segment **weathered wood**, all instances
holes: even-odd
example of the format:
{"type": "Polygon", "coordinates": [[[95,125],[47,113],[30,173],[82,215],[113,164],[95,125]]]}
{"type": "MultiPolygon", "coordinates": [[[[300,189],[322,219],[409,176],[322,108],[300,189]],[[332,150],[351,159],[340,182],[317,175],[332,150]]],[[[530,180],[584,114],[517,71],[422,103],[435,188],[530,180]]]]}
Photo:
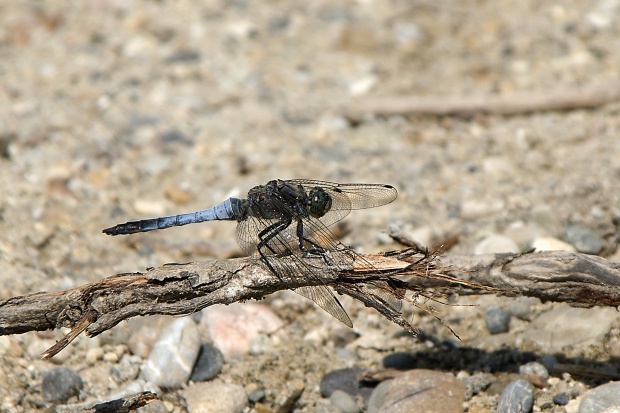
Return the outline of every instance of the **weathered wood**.
{"type": "Polygon", "coordinates": [[[620,263],[611,262],[601,257],[564,251],[549,251],[524,254],[504,254],[473,256],[448,256],[441,259],[442,272],[448,275],[458,275],[459,279],[472,281],[487,286],[492,286],[502,290],[499,294],[513,296],[530,296],[539,298],[543,301],[565,302],[578,307],[612,306],[620,306],[620,263]]]}
{"type": "Polygon", "coordinates": [[[377,310],[387,318],[412,332],[416,331],[389,302],[404,299],[415,303],[411,297],[430,289],[441,294],[452,293],[460,295],[490,293],[512,296],[533,296],[545,301],[569,302],[573,306],[620,306],[620,265],[599,257],[561,251],[536,253],[471,256],[447,256],[440,259],[428,254],[421,256],[410,249],[383,254],[361,256],[348,268],[341,266],[339,271],[333,271],[321,260],[314,259],[313,266],[323,262],[326,267],[321,280],[303,278],[287,279],[286,285],[259,260],[248,258],[204,261],[184,264],[169,264],[140,273],[118,274],[99,281],[65,291],[32,294],[0,301],[0,335],[69,327],[73,330],[43,355],[50,358],[67,345],[84,330],[89,337],[96,335],[131,317],[156,314],[178,315],[190,314],[215,304],[228,304],[253,298],[258,299],[276,291],[323,284],[331,286],[341,294],[346,294],[377,310]]]}
{"type": "Polygon", "coordinates": [[[84,407],[85,402],[77,405],[60,405],[56,407],[56,413],[127,413],[134,412],[138,409],[145,406],[158,399],[157,395],[154,393],[149,391],[145,391],[140,393],[128,395],[114,400],[104,402],[96,403],[92,406],[84,407]]]}

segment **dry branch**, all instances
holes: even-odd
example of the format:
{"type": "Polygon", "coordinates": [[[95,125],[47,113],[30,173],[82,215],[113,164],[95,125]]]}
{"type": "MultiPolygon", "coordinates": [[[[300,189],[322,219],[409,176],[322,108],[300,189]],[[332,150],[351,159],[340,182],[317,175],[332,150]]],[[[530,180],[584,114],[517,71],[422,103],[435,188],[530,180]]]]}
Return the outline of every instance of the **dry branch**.
{"type": "Polygon", "coordinates": [[[88,407],[81,407],[86,403],[81,403],[78,405],[58,405],[56,411],[60,413],[127,413],[134,412],[138,409],[147,405],[155,400],[158,400],[157,395],[149,391],[145,391],[140,393],[128,395],[114,400],[98,403],[88,407]]]}
{"type": "Polygon", "coordinates": [[[403,300],[406,291],[413,292],[414,297],[430,288],[443,293],[468,294],[493,293],[511,296],[523,295],[537,297],[545,301],[562,301],[578,306],[590,307],[599,305],[620,306],[620,265],[598,257],[568,252],[552,252],[474,256],[450,256],[439,259],[429,254],[419,257],[411,249],[378,255],[365,255],[350,267],[337,272],[325,270],[323,279],[313,281],[303,278],[287,280],[287,287],[259,260],[248,258],[206,261],[184,264],[169,264],[140,273],[119,274],[96,282],[64,291],[34,294],[13,298],[0,302],[0,335],[14,334],[38,330],[48,330],[64,327],[73,328],[68,335],[45,353],[44,357],[51,357],[67,345],[84,330],[90,337],[101,333],[134,316],[158,314],[177,315],[193,313],[214,304],[228,304],[239,301],[261,298],[278,290],[315,285],[319,282],[333,287],[337,292],[351,296],[376,309],[387,318],[410,331],[416,330],[402,316],[372,291],[368,286],[390,285],[392,296],[403,300]]]}
{"type": "Polygon", "coordinates": [[[517,92],[511,94],[461,97],[415,96],[401,96],[366,98],[355,102],[343,110],[345,114],[350,120],[360,121],[366,115],[376,115],[380,116],[424,114],[429,115],[451,115],[472,116],[478,114],[484,114],[511,115],[554,110],[568,110],[582,108],[592,108],[608,103],[620,100],[620,82],[613,82],[605,84],[571,89],[561,89],[546,91],[539,91],[517,92]]]}
{"type": "Polygon", "coordinates": [[[620,263],[612,262],[597,256],[561,251],[550,251],[524,254],[498,254],[475,256],[448,256],[441,259],[442,272],[446,275],[458,276],[462,281],[470,281],[504,290],[501,295],[537,297],[543,301],[565,302],[577,307],[620,306],[620,263]]]}

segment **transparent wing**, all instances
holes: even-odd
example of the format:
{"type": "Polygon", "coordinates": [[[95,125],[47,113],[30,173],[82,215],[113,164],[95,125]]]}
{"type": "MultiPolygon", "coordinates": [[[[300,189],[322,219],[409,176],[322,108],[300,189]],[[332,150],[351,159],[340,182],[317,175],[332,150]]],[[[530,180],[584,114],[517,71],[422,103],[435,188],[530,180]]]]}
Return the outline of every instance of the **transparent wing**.
{"type": "MultiPolygon", "coordinates": [[[[309,239],[314,243],[329,251],[340,251],[342,256],[350,257],[346,260],[340,260],[341,266],[346,268],[340,268],[337,261],[334,263],[339,270],[344,270],[351,267],[355,264],[359,267],[365,268],[370,272],[380,273],[372,264],[361,255],[351,248],[337,241],[329,229],[323,224],[322,219],[310,218],[303,220],[304,230],[304,236],[309,239]]],[[[393,295],[393,290],[390,286],[386,280],[381,280],[376,282],[366,290],[367,292],[379,298],[394,309],[400,311],[402,307],[402,301],[393,295]]]]}
{"type": "MultiPolygon", "coordinates": [[[[278,274],[279,278],[284,282],[300,277],[307,277],[320,282],[324,267],[312,266],[309,262],[313,260],[303,256],[299,248],[295,225],[291,225],[281,232],[268,243],[270,248],[276,253],[267,254],[267,259],[278,274]]],[[[357,265],[373,271],[373,265],[352,249],[336,241],[330,231],[317,219],[304,220],[304,235],[315,244],[329,251],[339,251],[343,253],[338,256],[347,258],[331,262],[332,271],[341,271],[352,267],[357,260],[357,265]]],[[[327,286],[323,285],[299,288],[292,290],[311,300],[324,310],[347,326],[352,327],[352,322],[338,300],[327,286]]],[[[274,223],[270,220],[260,220],[252,217],[245,221],[239,223],[237,229],[237,240],[247,254],[258,256],[256,246],[259,240],[256,234],[274,223]]],[[[401,312],[402,302],[394,294],[392,288],[387,281],[379,280],[367,288],[366,292],[375,296],[397,311],[401,312]]]]}
{"type": "Polygon", "coordinates": [[[266,228],[265,224],[251,217],[250,217],[245,220],[238,223],[236,229],[236,240],[239,245],[246,255],[251,256],[255,254],[257,245],[259,241],[258,235],[262,230],[266,228]]]}
{"type": "Polygon", "coordinates": [[[389,203],[395,200],[397,196],[397,190],[393,187],[389,185],[379,184],[341,184],[324,181],[300,179],[286,181],[294,185],[298,184],[303,185],[307,193],[314,187],[321,187],[332,197],[332,204],[330,209],[325,215],[320,218],[325,225],[329,226],[339,221],[348,215],[351,210],[363,209],[381,206],[389,203]]]}
{"type": "MultiPolygon", "coordinates": [[[[332,196],[332,205],[330,211],[321,218],[306,217],[301,220],[302,244],[305,249],[309,249],[340,252],[339,256],[348,257],[343,260],[329,260],[326,254],[310,255],[302,251],[298,234],[299,216],[291,216],[291,209],[285,205],[279,205],[276,198],[269,200],[269,204],[265,206],[272,214],[257,213],[238,223],[237,230],[237,241],[247,255],[257,254],[257,247],[262,239],[268,239],[261,248],[262,253],[270,266],[281,280],[285,283],[298,277],[307,277],[317,285],[293,289],[297,293],[313,301],[327,312],[351,328],[352,323],[345,310],[329,288],[322,283],[321,272],[325,271],[325,265],[311,265],[318,260],[327,260],[332,271],[339,271],[350,268],[356,260],[372,272],[372,265],[351,249],[336,241],[327,226],[343,218],[353,209],[368,208],[385,204],[394,200],[397,194],[394,188],[384,185],[362,184],[337,184],[323,181],[307,180],[292,180],[291,184],[302,184],[307,191],[317,186],[323,187],[332,196]],[[277,210],[281,211],[280,217],[273,219],[258,218],[262,216],[272,216],[277,210]]],[[[402,303],[393,293],[388,281],[380,280],[366,291],[400,312],[402,303]]],[[[262,208],[259,203],[255,208],[262,208]]]]}
{"type": "MultiPolygon", "coordinates": [[[[262,219],[255,217],[248,217],[247,219],[238,223],[236,233],[237,241],[246,254],[258,256],[257,246],[260,242],[259,234],[270,228],[274,231],[279,230],[261,249],[269,265],[280,279],[286,284],[288,280],[293,280],[299,277],[305,277],[316,282],[316,286],[301,287],[292,290],[316,303],[321,308],[346,325],[352,327],[351,320],[342,306],[329,288],[322,284],[320,271],[325,271],[324,267],[319,268],[310,264],[311,259],[305,258],[299,247],[299,242],[296,233],[296,224],[294,220],[289,226],[279,229],[278,224],[283,220],[271,219],[262,219]]],[[[338,269],[334,267],[334,272],[338,269]]]]}
{"type": "Polygon", "coordinates": [[[384,184],[342,184],[317,180],[296,179],[287,181],[296,184],[300,184],[305,187],[307,191],[314,187],[322,187],[333,197],[335,202],[332,205],[332,209],[341,209],[352,210],[371,208],[388,204],[395,200],[397,196],[397,191],[393,186],[384,184]],[[345,197],[348,201],[344,201],[345,197]]]}

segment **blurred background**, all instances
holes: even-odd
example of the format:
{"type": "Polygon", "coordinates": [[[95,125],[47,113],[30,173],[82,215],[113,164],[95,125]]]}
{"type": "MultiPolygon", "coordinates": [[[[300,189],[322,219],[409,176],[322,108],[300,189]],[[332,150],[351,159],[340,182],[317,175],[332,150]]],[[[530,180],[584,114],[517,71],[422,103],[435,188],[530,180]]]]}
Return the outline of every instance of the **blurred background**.
{"type": "MultiPolygon", "coordinates": [[[[233,223],[209,223],[126,237],[106,237],[100,230],[120,222],[193,211],[212,206],[230,196],[243,196],[252,187],[276,178],[307,178],[341,182],[386,183],[399,189],[399,198],[388,206],[350,214],[342,241],[366,253],[401,248],[385,232],[390,225],[398,226],[426,246],[455,235],[459,240],[447,253],[469,254],[528,250],[537,241],[614,258],[615,217],[620,216],[620,103],[612,102],[595,108],[510,115],[438,116],[406,113],[388,116],[365,115],[354,119],[346,115],[351,106],[372,97],[420,96],[440,99],[476,97],[527,91],[540,94],[595,85],[617,85],[620,72],[620,3],[616,0],[546,2],[526,1],[233,1],[145,1],[92,0],[77,2],[34,1],[0,2],[0,263],[0,300],[32,292],[70,288],[120,272],[131,272],[166,263],[238,256],[233,223]]],[[[327,332],[308,342],[308,331],[330,331],[341,327],[299,296],[285,294],[280,299],[297,304],[287,321],[299,329],[282,335],[321,359],[317,368],[300,367],[307,382],[299,411],[310,411],[326,404],[315,388],[328,367],[358,365],[316,344],[333,347],[327,332]]],[[[458,301],[477,306],[441,308],[440,312],[468,346],[484,349],[522,344],[528,322],[554,306],[533,302],[503,342],[471,342],[494,337],[485,329],[484,313],[489,304],[511,306],[510,301],[487,297],[458,301]]],[[[352,301],[344,300],[362,339],[368,319],[371,329],[393,331],[396,344],[386,344],[388,349],[419,345],[411,338],[406,345],[387,321],[352,301]]],[[[596,342],[572,349],[581,357],[595,345],[597,357],[606,360],[619,352],[616,315],[596,342]]],[[[5,368],[36,358],[35,341],[50,338],[31,334],[7,338],[6,347],[23,349],[9,357],[5,368]]],[[[453,336],[434,318],[410,309],[424,332],[445,339],[453,336]]],[[[498,392],[471,397],[466,401],[469,411],[493,411],[498,392]]],[[[36,400],[39,376],[36,372],[12,385],[36,400]]],[[[365,355],[373,346],[351,344],[351,352],[369,366],[386,348],[365,355]]],[[[245,387],[250,381],[241,361],[230,368],[227,378],[245,387]]],[[[33,408],[35,402],[20,400],[9,406],[17,410],[33,408]]],[[[85,384],[84,397],[109,393],[85,384]]],[[[284,359],[272,369],[285,375],[289,366],[284,359]]],[[[585,379],[578,383],[584,390],[595,385],[585,379]]],[[[49,365],[33,361],[38,372],[49,365]]],[[[543,344],[529,348],[543,355],[543,344]]]]}

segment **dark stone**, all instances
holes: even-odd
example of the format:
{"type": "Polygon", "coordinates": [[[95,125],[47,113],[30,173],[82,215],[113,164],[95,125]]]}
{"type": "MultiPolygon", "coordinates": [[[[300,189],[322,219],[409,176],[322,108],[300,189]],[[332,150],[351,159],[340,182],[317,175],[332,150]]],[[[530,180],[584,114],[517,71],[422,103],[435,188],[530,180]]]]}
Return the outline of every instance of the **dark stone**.
{"type": "Polygon", "coordinates": [[[361,395],[366,401],[373,391],[373,387],[367,386],[359,381],[358,376],[364,371],[360,369],[347,368],[345,369],[333,370],[325,375],[321,381],[320,386],[320,392],[323,397],[328,398],[336,390],[341,390],[352,396],[361,395]]]}
{"type": "Polygon", "coordinates": [[[48,402],[63,403],[73,396],[76,396],[83,385],[82,380],[78,373],[71,369],[66,367],[60,367],[44,372],[42,375],[42,392],[44,400],[48,402]]]}
{"type": "Polygon", "coordinates": [[[13,133],[4,134],[0,134],[0,157],[7,159],[11,159],[10,144],[17,139],[17,135],[13,133]]]}
{"type": "Polygon", "coordinates": [[[565,237],[566,241],[575,247],[580,252],[588,254],[598,254],[603,249],[605,242],[602,237],[590,228],[580,225],[568,225],[565,230],[565,237]]]}
{"type": "Polygon", "coordinates": [[[541,364],[546,368],[548,372],[552,372],[555,367],[556,363],[558,362],[556,357],[550,354],[547,354],[541,357],[541,364]]]}
{"type": "Polygon", "coordinates": [[[556,394],[553,398],[553,402],[558,405],[562,406],[567,405],[570,400],[570,395],[565,392],[561,392],[563,393],[556,394]]]}
{"type": "Polygon", "coordinates": [[[463,380],[465,387],[465,396],[466,400],[471,399],[475,395],[488,388],[494,380],[494,376],[490,374],[486,373],[477,373],[463,380]]]}
{"type": "Polygon", "coordinates": [[[353,341],[359,337],[359,334],[354,331],[353,329],[349,328],[338,328],[330,333],[329,338],[334,344],[335,348],[342,348],[353,341]]]}
{"type": "Polygon", "coordinates": [[[499,307],[495,306],[490,306],[485,312],[484,317],[485,321],[488,331],[492,334],[504,333],[508,331],[510,322],[511,314],[507,311],[499,307]]]}
{"type": "Polygon", "coordinates": [[[498,413],[528,413],[531,411],[533,404],[533,389],[529,382],[523,379],[519,379],[508,384],[501,394],[496,411],[498,413]]]}
{"type": "Polygon", "coordinates": [[[224,355],[215,345],[208,343],[202,345],[196,362],[193,369],[190,379],[193,381],[207,381],[213,379],[221,372],[224,362],[224,355]]]}
{"type": "Polygon", "coordinates": [[[259,388],[252,391],[248,394],[248,400],[253,403],[255,403],[259,402],[265,398],[266,394],[265,390],[260,388],[259,388]]]}
{"type": "Polygon", "coordinates": [[[184,50],[179,50],[170,55],[166,60],[167,63],[183,63],[196,62],[201,60],[201,54],[199,51],[187,49],[182,49],[184,50]]]}
{"type": "Polygon", "coordinates": [[[160,135],[160,140],[162,143],[167,145],[172,144],[182,144],[188,146],[193,145],[193,140],[188,137],[183,133],[177,130],[172,130],[165,132],[160,135]]]}

